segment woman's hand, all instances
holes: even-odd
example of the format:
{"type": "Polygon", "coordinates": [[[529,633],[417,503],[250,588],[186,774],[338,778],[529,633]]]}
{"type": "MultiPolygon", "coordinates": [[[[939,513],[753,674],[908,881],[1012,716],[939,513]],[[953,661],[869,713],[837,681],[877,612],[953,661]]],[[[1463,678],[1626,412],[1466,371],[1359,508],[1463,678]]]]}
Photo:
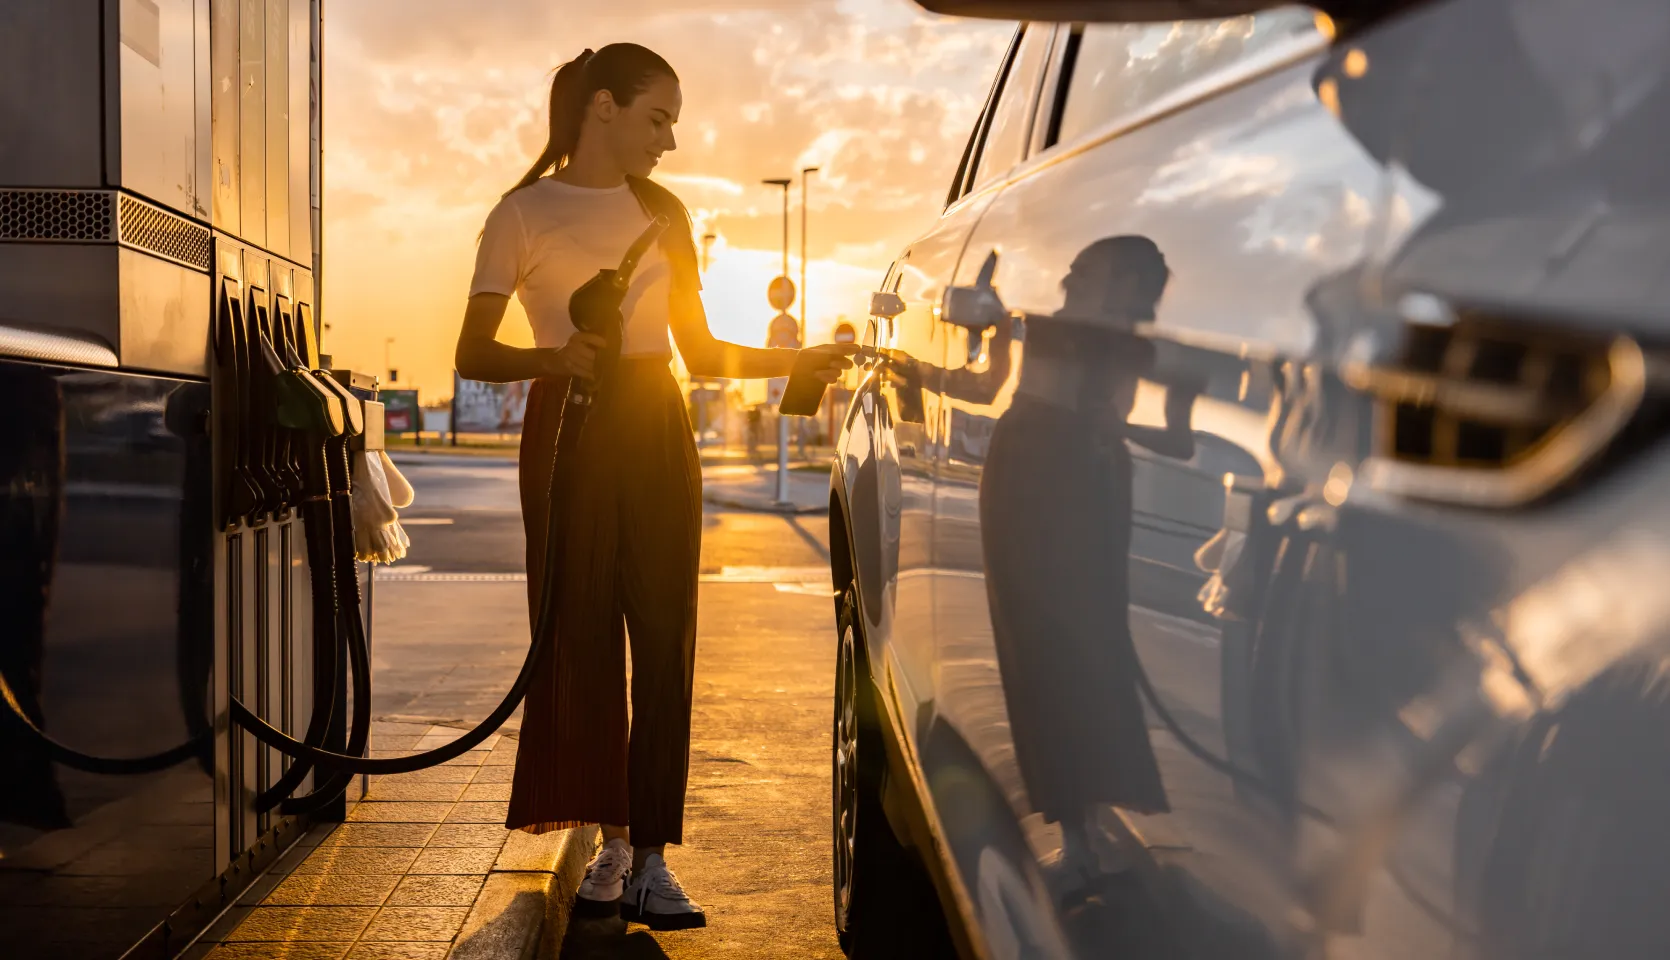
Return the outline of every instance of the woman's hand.
{"type": "Polygon", "coordinates": [[[803,349],[800,353],[822,354],[826,359],[825,365],[816,371],[816,376],[826,384],[833,384],[840,380],[844,372],[854,367],[852,357],[859,353],[860,347],[856,344],[825,344],[803,349]]]}
{"type": "Polygon", "coordinates": [[[547,352],[544,375],[548,377],[575,377],[588,380],[595,378],[597,354],[607,343],[602,336],[596,334],[576,332],[562,348],[547,352]]]}

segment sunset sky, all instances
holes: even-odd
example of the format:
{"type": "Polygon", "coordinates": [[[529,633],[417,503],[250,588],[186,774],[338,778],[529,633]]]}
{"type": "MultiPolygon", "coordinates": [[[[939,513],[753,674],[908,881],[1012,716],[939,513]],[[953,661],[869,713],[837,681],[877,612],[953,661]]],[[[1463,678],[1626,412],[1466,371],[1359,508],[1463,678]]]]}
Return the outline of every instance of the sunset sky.
{"type": "MultiPolygon", "coordinates": [[[[453,346],[468,286],[477,234],[492,203],[522,174],[545,141],[549,72],[584,48],[631,40],[661,52],[680,74],[685,98],[676,152],[668,155],[655,176],[685,199],[702,228],[717,234],[705,297],[715,334],[744,343],[761,344],[772,311],[765,300],[765,285],[781,268],[781,191],[758,181],[793,175],[791,250],[799,251],[798,170],[815,165],[810,204],[810,341],[825,341],[838,315],[860,320],[888,262],[940,211],[952,172],[1013,26],[932,18],[906,0],[624,0],[582,5],[574,0],[357,0],[328,7],[325,46],[325,344],[341,365],[382,371],[386,338],[402,386],[418,386],[425,402],[450,396],[453,346]]],[[[502,340],[531,343],[525,319],[514,304],[502,340]]]]}

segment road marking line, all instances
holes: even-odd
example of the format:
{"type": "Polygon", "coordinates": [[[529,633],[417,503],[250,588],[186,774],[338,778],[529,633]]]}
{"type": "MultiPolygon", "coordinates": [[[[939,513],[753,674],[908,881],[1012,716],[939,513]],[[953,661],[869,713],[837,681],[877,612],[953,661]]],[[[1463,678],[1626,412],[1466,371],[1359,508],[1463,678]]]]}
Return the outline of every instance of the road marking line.
{"type": "Polygon", "coordinates": [[[701,574],[701,581],[706,582],[767,583],[829,583],[831,571],[826,567],[723,566],[717,574],[701,574]]]}
{"type": "MultiPolygon", "coordinates": [[[[830,593],[830,573],[826,567],[781,567],[725,566],[719,572],[699,575],[700,583],[756,583],[777,585],[782,592],[807,592],[822,596],[830,593]]],[[[377,569],[374,575],[377,582],[527,582],[526,573],[498,572],[456,572],[436,571],[420,565],[377,569]]]]}
{"type": "Polygon", "coordinates": [[[834,590],[827,582],[821,585],[816,583],[800,583],[776,582],[772,584],[776,592],[782,593],[829,598],[835,596],[834,590]]]}
{"type": "Polygon", "coordinates": [[[378,572],[375,576],[376,582],[413,582],[428,583],[451,582],[491,582],[495,583],[526,582],[527,578],[526,573],[455,573],[443,572],[387,570],[378,572]]]}

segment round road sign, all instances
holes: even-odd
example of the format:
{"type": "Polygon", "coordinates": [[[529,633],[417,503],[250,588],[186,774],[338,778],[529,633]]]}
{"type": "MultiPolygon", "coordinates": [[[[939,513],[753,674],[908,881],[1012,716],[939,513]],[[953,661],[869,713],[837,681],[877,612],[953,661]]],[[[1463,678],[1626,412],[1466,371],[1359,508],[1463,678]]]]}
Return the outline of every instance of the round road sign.
{"type": "Polygon", "coordinates": [[[768,301],[773,308],[780,311],[784,311],[795,302],[796,290],[794,283],[789,278],[780,276],[772,280],[768,288],[768,301]]]}

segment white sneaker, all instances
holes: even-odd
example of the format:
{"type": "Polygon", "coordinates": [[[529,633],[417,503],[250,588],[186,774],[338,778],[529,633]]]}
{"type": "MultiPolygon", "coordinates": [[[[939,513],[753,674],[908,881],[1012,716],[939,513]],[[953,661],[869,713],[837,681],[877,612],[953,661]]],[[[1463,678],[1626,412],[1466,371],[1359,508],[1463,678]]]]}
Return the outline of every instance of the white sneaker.
{"type": "Polygon", "coordinates": [[[592,917],[617,915],[628,880],[632,877],[633,850],[624,839],[609,840],[588,865],[577,895],[575,910],[578,915],[592,917]]]}
{"type": "Polygon", "coordinates": [[[653,930],[664,931],[706,927],[705,915],[700,907],[693,903],[660,855],[652,854],[646,861],[642,871],[631,878],[621,909],[621,915],[627,920],[643,923],[653,930]]]}

